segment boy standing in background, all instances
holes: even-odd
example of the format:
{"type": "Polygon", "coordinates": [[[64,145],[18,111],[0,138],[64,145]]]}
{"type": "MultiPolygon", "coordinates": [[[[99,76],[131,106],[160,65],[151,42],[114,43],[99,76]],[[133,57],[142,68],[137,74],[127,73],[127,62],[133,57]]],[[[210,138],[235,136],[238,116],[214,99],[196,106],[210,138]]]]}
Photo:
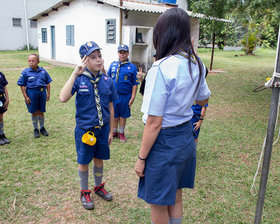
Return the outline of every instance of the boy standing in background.
{"type": "Polygon", "coordinates": [[[118,48],[118,52],[119,60],[112,62],[110,66],[108,71],[108,75],[113,79],[118,95],[118,100],[114,101],[114,122],[113,137],[119,137],[121,142],[126,142],[127,140],[124,133],[125,133],[126,119],[131,116],[131,107],[134,101],[136,94],[137,89],[137,85],[139,85],[137,74],[137,67],[129,61],[128,57],[129,55],[129,49],[127,45],[121,44],[118,48]]]}
{"type": "Polygon", "coordinates": [[[44,126],[44,112],[46,112],[46,101],[50,101],[50,83],[52,80],[47,71],[42,67],[37,66],[40,62],[38,54],[30,54],[28,57],[28,61],[29,67],[23,70],[19,79],[17,83],[20,87],[29,113],[33,114],[31,117],[34,129],[34,137],[39,139],[40,135],[38,127],[38,122],[40,125],[40,131],[43,136],[48,136],[48,132],[46,130],[44,126]]]}
{"type": "Polygon", "coordinates": [[[7,110],[9,103],[9,98],[8,91],[6,86],[8,83],[6,79],[4,74],[1,71],[0,73],[0,145],[10,144],[8,143],[10,143],[9,139],[7,139],[4,133],[4,127],[3,116],[4,114],[7,110]]]}

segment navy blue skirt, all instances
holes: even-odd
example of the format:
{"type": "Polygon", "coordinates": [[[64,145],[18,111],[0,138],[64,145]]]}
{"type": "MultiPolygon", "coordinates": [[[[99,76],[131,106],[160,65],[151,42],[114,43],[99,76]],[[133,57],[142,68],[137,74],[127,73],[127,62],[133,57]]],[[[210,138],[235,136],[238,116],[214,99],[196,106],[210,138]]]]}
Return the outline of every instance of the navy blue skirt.
{"type": "Polygon", "coordinates": [[[177,127],[166,129],[162,129],[159,134],[147,158],[144,172],[145,176],[139,180],[138,197],[150,204],[161,205],[175,205],[176,193],[178,189],[187,188],[193,188],[194,186],[196,163],[196,148],[192,128],[192,124],[190,121],[185,124],[177,127]]]}

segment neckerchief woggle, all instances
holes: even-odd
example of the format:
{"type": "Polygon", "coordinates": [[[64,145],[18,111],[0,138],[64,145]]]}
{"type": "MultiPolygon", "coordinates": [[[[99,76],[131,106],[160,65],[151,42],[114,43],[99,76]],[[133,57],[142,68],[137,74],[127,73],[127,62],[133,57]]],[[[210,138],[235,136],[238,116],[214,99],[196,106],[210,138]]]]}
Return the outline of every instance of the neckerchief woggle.
{"type": "Polygon", "coordinates": [[[119,74],[121,65],[128,64],[130,61],[128,59],[124,62],[118,61],[118,66],[116,76],[116,83],[118,83],[119,74]]]}

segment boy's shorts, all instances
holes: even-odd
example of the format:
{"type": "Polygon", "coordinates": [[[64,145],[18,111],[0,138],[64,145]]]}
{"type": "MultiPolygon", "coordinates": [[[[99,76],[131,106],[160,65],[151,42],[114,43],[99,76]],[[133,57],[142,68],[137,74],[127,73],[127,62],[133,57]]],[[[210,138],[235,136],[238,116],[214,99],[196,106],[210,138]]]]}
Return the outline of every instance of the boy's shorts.
{"type": "Polygon", "coordinates": [[[131,111],[129,107],[129,102],[131,98],[131,94],[118,94],[118,99],[113,102],[114,108],[114,118],[118,118],[120,117],[125,118],[129,118],[131,115],[131,111]]]}
{"type": "Polygon", "coordinates": [[[163,205],[175,205],[176,193],[178,189],[187,188],[193,188],[194,186],[196,163],[196,148],[194,138],[192,132],[192,125],[190,121],[185,124],[175,127],[161,130],[147,157],[144,173],[145,177],[139,178],[138,197],[150,204],[163,205]]]}
{"type": "Polygon", "coordinates": [[[4,114],[7,110],[8,109],[4,109],[4,105],[6,101],[6,99],[4,95],[5,94],[0,94],[0,102],[1,100],[0,105],[0,114],[4,114]]]}
{"type": "Polygon", "coordinates": [[[193,124],[199,121],[200,115],[194,115],[191,120],[191,121],[193,125],[193,134],[196,140],[198,138],[200,130],[200,127],[198,130],[194,130],[195,125],[193,124]]]}
{"type": "Polygon", "coordinates": [[[28,97],[30,98],[31,102],[31,104],[30,105],[26,104],[29,113],[34,113],[37,111],[46,112],[46,91],[45,87],[41,87],[39,88],[35,88],[29,89],[31,88],[26,88],[26,92],[28,97]]]}
{"type": "Polygon", "coordinates": [[[82,142],[82,137],[88,130],[81,129],[76,126],[75,131],[75,139],[77,156],[77,160],[78,164],[85,165],[89,164],[92,160],[94,158],[105,160],[111,159],[110,158],[110,151],[108,142],[109,130],[109,124],[105,124],[100,130],[100,128],[96,128],[92,129],[91,130],[96,138],[96,144],[92,146],[86,144],[82,142]]]}

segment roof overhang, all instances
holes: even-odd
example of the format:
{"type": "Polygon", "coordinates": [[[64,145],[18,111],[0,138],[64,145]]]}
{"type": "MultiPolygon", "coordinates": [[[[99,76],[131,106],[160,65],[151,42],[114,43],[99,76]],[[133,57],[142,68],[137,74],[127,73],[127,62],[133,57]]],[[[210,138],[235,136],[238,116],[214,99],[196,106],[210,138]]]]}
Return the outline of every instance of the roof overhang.
{"type": "MultiPolygon", "coordinates": [[[[121,8],[119,9],[130,11],[135,11],[152,13],[156,13],[160,14],[166,11],[167,9],[177,7],[177,5],[169,4],[157,4],[141,2],[134,1],[128,0],[97,0],[98,3],[102,3],[110,5],[114,7],[121,8]]],[[[59,7],[61,7],[67,5],[69,6],[72,1],[75,1],[73,0],[64,0],[59,2],[55,5],[36,15],[30,18],[30,20],[36,20],[40,18],[41,17],[47,16],[51,11],[57,11],[59,7]]],[[[198,13],[194,13],[190,11],[186,11],[191,17],[195,18],[212,20],[224,22],[228,23],[232,23],[234,21],[214,17],[203,15],[205,14],[198,13]]]]}

